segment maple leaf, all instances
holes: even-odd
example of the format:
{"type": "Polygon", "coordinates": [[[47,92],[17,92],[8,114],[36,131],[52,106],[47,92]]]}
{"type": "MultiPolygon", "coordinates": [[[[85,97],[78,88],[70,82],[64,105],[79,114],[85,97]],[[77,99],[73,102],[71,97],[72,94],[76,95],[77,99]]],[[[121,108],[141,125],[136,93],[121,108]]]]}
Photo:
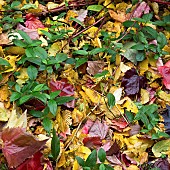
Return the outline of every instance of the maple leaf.
{"type": "Polygon", "coordinates": [[[10,168],[16,167],[20,165],[22,163],[28,158],[34,154],[42,148],[45,144],[48,139],[46,140],[39,141],[32,135],[26,132],[24,129],[20,128],[6,128],[6,129],[2,131],[1,138],[3,142],[2,151],[4,155],[7,160],[8,164],[10,168]]]}
{"type": "Polygon", "coordinates": [[[27,14],[26,15],[26,20],[25,24],[27,28],[31,29],[44,28],[45,28],[41,21],[38,19],[39,18],[34,15],[30,13],[29,13],[27,14]]]}
{"type": "Polygon", "coordinates": [[[135,96],[133,95],[139,94],[141,88],[145,88],[146,84],[146,78],[142,76],[140,76],[138,75],[136,70],[133,68],[130,70],[126,71],[124,77],[123,76],[121,86],[123,86],[125,90],[126,95],[129,96],[135,96]]]}
{"type": "Polygon", "coordinates": [[[109,128],[107,124],[106,123],[102,123],[97,119],[92,126],[89,132],[89,135],[93,137],[96,136],[101,137],[99,138],[104,139],[106,136],[109,128]]]}
{"type": "Polygon", "coordinates": [[[170,61],[169,61],[163,66],[158,66],[158,70],[161,75],[162,75],[163,79],[163,84],[164,84],[166,88],[170,90],[170,61]]]}

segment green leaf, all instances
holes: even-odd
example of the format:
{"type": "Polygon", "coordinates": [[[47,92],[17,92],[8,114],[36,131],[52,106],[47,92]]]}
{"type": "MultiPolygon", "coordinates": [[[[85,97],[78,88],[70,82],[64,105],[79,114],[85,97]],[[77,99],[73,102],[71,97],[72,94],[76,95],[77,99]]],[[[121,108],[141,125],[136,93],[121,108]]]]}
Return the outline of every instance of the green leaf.
{"type": "Polygon", "coordinates": [[[130,20],[123,22],[123,26],[128,27],[132,27],[134,25],[134,21],[128,21],[130,20]]]}
{"type": "Polygon", "coordinates": [[[0,65],[9,66],[10,66],[10,63],[6,60],[1,57],[0,58],[0,65]]]}
{"type": "Polygon", "coordinates": [[[34,97],[40,100],[45,104],[46,104],[47,100],[47,95],[44,93],[37,92],[33,92],[32,95],[34,97]]]}
{"type": "Polygon", "coordinates": [[[28,57],[35,58],[36,56],[36,55],[33,50],[32,48],[27,48],[25,51],[26,56],[28,57]]]}
{"type": "Polygon", "coordinates": [[[142,32],[145,34],[146,33],[150,34],[150,38],[154,37],[152,38],[156,39],[158,35],[158,34],[156,30],[149,26],[146,26],[142,28],[142,32]]]}
{"type": "Polygon", "coordinates": [[[44,85],[45,84],[39,84],[35,86],[33,90],[34,91],[41,91],[43,89],[44,85]]]}
{"type": "Polygon", "coordinates": [[[81,157],[77,156],[76,155],[76,159],[79,165],[83,167],[85,166],[85,162],[81,157]]]}
{"type": "Polygon", "coordinates": [[[113,168],[109,165],[105,164],[105,166],[106,170],[114,170],[114,168],[113,168]]]}
{"type": "Polygon", "coordinates": [[[97,157],[97,151],[95,150],[94,149],[88,157],[85,163],[85,166],[93,168],[91,167],[94,167],[96,165],[97,157]]]}
{"type": "Polygon", "coordinates": [[[61,90],[56,90],[58,91],[52,92],[50,94],[50,99],[54,99],[60,94],[61,90]]]}
{"type": "Polygon", "coordinates": [[[76,55],[86,55],[84,56],[88,55],[88,52],[85,50],[78,50],[76,51],[75,51],[71,54],[76,55]]]}
{"type": "Polygon", "coordinates": [[[12,96],[11,94],[10,99],[11,102],[15,101],[21,97],[21,93],[17,92],[12,92],[12,96]]]}
{"type": "Polygon", "coordinates": [[[145,53],[143,52],[138,52],[136,55],[136,60],[139,61],[143,61],[145,58],[145,53]]]}
{"type": "Polygon", "coordinates": [[[148,22],[152,19],[153,15],[152,13],[146,13],[148,14],[144,14],[142,17],[142,19],[146,20],[144,21],[147,22],[148,22]]]}
{"type": "Polygon", "coordinates": [[[44,30],[41,30],[41,32],[51,40],[52,40],[52,36],[54,36],[52,34],[44,30]]]}
{"type": "Polygon", "coordinates": [[[53,160],[56,160],[60,152],[60,141],[57,135],[56,136],[56,131],[57,130],[53,129],[53,135],[51,143],[51,153],[53,157],[53,160]]]}
{"type": "Polygon", "coordinates": [[[25,41],[26,43],[31,44],[32,42],[31,38],[27,35],[24,31],[18,30],[18,32],[25,41]]]}
{"type": "Polygon", "coordinates": [[[57,108],[57,104],[55,100],[50,99],[48,102],[48,104],[47,104],[51,113],[55,116],[56,116],[57,108]]]}
{"type": "Polygon", "coordinates": [[[100,162],[104,162],[106,158],[106,153],[104,149],[102,148],[100,148],[98,152],[98,157],[100,161],[100,162]]]}
{"type": "Polygon", "coordinates": [[[103,73],[98,73],[93,76],[96,78],[103,77],[107,75],[109,72],[108,70],[104,70],[104,71],[101,72],[103,73]]]}
{"type": "Polygon", "coordinates": [[[157,39],[157,41],[160,46],[160,48],[162,48],[167,44],[167,40],[165,35],[161,32],[159,32],[157,39]]]}
{"type": "Polygon", "coordinates": [[[83,27],[85,26],[81,21],[76,18],[70,17],[70,20],[73,21],[74,21],[83,27]]]}
{"type": "Polygon", "coordinates": [[[102,164],[99,166],[99,170],[106,170],[105,166],[106,165],[102,164]]]}
{"type": "Polygon", "coordinates": [[[145,47],[144,44],[139,43],[131,47],[132,49],[139,50],[144,50],[145,47]]]}
{"type": "Polygon", "coordinates": [[[37,47],[33,48],[33,49],[36,55],[42,59],[47,59],[48,57],[48,55],[45,49],[41,47],[37,47]]]}
{"type": "Polygon", "coordinates": [[[13,1],[11,4],[11,8],[14,8],[21,4],[21,2],[17,1],[13,1]]]}
{"type": "Polygon", "coordinates": [[[58,105],[62,105],[63,104],[71,101],[75,99],[74,97],[70,96],[61,96],[63,97],[59,97],[55,99],[55,100],[58,105]]]}
{"type": "Polygon", "coordinates": [[[75,68],[77,68],[88,61],[88,59],[86,58],[80,58],[76,60],[75,68]]]}
{"type": "Polygon", "coordinates": [[[38,72],[37,68],[31,65],[27,68],[27,71],[28,75],[31,80],[35,80],[37,76],[38,72]]]}
{"type": "Polygon", "coordinates": [[[103,6],[101,5],[89,5],[87,8],[87,10],[89,10],[98,12],[102,10],[103,8],[103,6]]]}
{"type": "Polygon", "coordinates": [[[36,9],[37,8],[35,4],[29,4],[31,3],[27,4],[26,4],[22,6],[21,10],[26,10],[31,8],[36,9]]]}
{"type": "Polygon", "coordinates": [[[21,97],[18,102],[18,105],[21,105],[26,102],[33,97],[31,96],[33,95],[26,95],[22,97],[21,97]]]}
{"type": "Polygon", "coordinates": [[[112,93],[108,93],[107,95],[108,105],[111,109],[115,104],[115,97],[112,93]]]}
{"type": "Polygon", "coordinates": [[[26,58],[26,60],[30,62],[40,66],[42,63],[40,58],[33,56],[35,57],[26,58]]]}
{"type": "Polygon", "coordinates": [[[126,110],[125,113],[127,118],[130,123],[133,122],[134,118],[134,116],[131,112],[126,110]]]}
{"type": "Polygon", "coordinates": [[[55,59],[57,63],[60,63],[64,61],[68,58],[67,54],[63,53],[57,53],[56,58],[55,59]]]}
{"type": "Polygon", "coordinates": [[[83,167],[83,170],[91,170],[91,168],[89,167],[83,167]]]}
{"type": "Polygon", "coordinates": [[[22,41],[23,40],[14,39],[13,42],[16,46],[23,47],[27,47],[27,43],[22,41]]]}
{"type": "Polygon", "coordinates": [[[46,130],[49,134],[52,128],[52,121],[47,117],[43,119],[43,126],[45,130],[46,130]]]}
{"type": "Polygon", "coordinates": [[[90,55],[95,55],[101,52],[103,52],[107,49],[103,48],[96,48],[90,51],[90,55]]]}
{"type": "Polygon", "coordinates": [[[31,110],[30,113],[32,116],[39,118],[41,118],[47,115],[49,113],[47,113],[40,111],[31,110]]]}

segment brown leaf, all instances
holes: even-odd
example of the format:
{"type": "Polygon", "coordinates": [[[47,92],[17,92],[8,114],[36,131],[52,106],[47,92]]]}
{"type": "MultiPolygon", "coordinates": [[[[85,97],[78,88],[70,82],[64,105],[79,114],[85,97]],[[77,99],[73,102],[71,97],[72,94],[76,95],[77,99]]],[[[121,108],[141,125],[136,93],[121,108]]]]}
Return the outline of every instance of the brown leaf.
{"type": "Polygon", "coordinates": [[[103,69],[105,64],[103,61],[89,61],[87,62],[88,64],[87,70],[88,74],[93,75],[98,74],[96,73],[102,72],[103,69]]]}
{"type": "Polygon", "coordinates": [[[47,140],[39,141],[32,135],[26,132],[24,129],[20,128],[6,128],[2,133],[1,138],[3,142],[2,150],[4,155],[7,160],[8,164],[10,168],[16,167],[18,166],[22,163],[28,158],[41,149],[45,144],[47,140]]]}
{"type": "Polygon", "coordinates": [[[94,136],[92,137],[97,136],[98,136],[102,139],[104,139],[106,136],[109,128],[106,123],[102,123],[97,119],[93,125],[92,126],[89,132],[90,136],[94,136]]]}

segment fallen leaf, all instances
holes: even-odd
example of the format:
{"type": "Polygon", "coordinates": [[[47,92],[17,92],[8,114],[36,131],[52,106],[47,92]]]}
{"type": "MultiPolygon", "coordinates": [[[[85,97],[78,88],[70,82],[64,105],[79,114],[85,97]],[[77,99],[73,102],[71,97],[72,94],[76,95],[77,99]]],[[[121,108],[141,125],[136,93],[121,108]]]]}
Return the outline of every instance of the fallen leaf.
{"type": "Polygon", "coordinates": [[[154,145],[152,148],[152,151],[155,157],[160,157],[163,153],[166,154],[166,152],[170,150],[170,139],[166,139],[168,140],[163,140],[158,142],[155,144],[154,145]]]}
{"type": "Polygon", "coordinates": [[[128,126],[128,122],[122,117],[123,118],[113,119],[112,122],[111,127],[121,132],[122,130],[128,126]]]}
{"type": "Polygon", "coordinates": [[[138,75],[135,69],[133,68],[130,70],[126,71],[126,72],[123,78],[122,77],[122,82],[121,86],[123,86],[126,94],[128,96],[133,96],[139,94],[141,88],[144,88],[146,85],[146,81],[145,77],[141,76],[138,76],[138,75]]]}
{"type": "Polygon", "coordinates": [[[3,103],[1,101],[0,104],[0,121],[8,121],[9,115],[10,117],[10,112],[5,108],[3,103]]]}
{"type": "Polygon", "coordinates": [[[160,158],[154,163],[154,167],[157,168],[161,169],[162,170],[166,170],[170,169],[170,164],[167,159],[168,158],[160,158]]]}
{"type": "Polygon", "coordinates": [[[45,144],[47,140],[39,141],[32,135],[26,132],[25,131],[24,129],[20,128],[6,128],[8,129],[4,129],[1,135],[1,140],[2,138],[3,144],[2,151],[4,155],[7,160],[8,164],[10,168],[14,168],[18,166],[22,163],[28,158],[33,155],[42,148],[45,144]]]}
{"type": "Polygon", "coordinates": [[[97,119],[92,126],[89,132],[89,135],[93,137],[101,137],[99,138],[104,139],[107,134],[109,128],[106,123],[102,123],[97,119]]]}
{"type": "Polygon", "coordinates": [[[87,137],[83,139],[83,144],[87,147],[91,149],[98,147],[100,147],[102,144],[102,139],[101,141],[100,137],[87,137]]]}
{"type": "Polygon", "coordinates": [[[44,26],[40,20],[38,19],[39,18],[34,15],[30,13],[29,13],[27,14],[26,15],[26,23],[25,21],[26,28],[31,29],[45,28],[44,27],[44,26]]]}
{"type": "Polygon", "coordinates": [[[105,64],[103,61],[89,61],[87,62],[88,64],[87,70],[88,74],[95,76],[94,75],[101,72],[102,72],[105,64]]]}

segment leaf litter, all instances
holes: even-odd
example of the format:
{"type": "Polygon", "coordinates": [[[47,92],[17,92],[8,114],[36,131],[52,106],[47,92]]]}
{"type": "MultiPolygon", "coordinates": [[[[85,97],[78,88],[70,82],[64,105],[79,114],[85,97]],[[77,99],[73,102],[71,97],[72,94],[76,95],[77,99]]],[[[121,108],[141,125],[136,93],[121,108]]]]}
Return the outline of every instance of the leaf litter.
{"type": "Polygon", "coordinates": [[[0,45],[0,150],[0,169],[32,170],[37,169],[43,170],[62,169],[69,169],[78,170],[87,168],[96,169],[108,169],[145,170],[157,168],[168,170],[170,166],[170,147],[169,143],[170,127],[169,109],[170,105],[170,91],[169,40],[170,36],[168,24],[170,16],[169,2],[153,0],[147,2],[143,1],[117,1],[103,0],[75,1],[15,1],[10,2],[0,0],[0,36],[1,40],[0,45]]]}

